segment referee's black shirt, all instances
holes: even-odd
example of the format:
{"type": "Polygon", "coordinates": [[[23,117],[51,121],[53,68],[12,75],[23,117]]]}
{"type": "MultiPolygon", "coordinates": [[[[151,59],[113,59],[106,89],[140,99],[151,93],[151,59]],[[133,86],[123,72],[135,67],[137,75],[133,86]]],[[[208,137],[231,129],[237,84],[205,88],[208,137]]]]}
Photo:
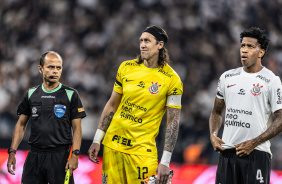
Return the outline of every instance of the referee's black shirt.
{"type": "Polygon", "coordinates": [[[29,116],[29,122],[31,125],[31,132],[30,137],[28,143],[32,146],[39,148],[52,148],[64,145],[68,145],[72,144],[72,120],[74,119],[87,117],[78,94],[76,90],[72,88],[65,86],[60,83],[58,87],[52,90],[48,90],[44,89],[43,84],[29,89],[24,96],[23,100],[21,102],[18,107],[17,114],[19,115],[23,114],[29,116]]]}

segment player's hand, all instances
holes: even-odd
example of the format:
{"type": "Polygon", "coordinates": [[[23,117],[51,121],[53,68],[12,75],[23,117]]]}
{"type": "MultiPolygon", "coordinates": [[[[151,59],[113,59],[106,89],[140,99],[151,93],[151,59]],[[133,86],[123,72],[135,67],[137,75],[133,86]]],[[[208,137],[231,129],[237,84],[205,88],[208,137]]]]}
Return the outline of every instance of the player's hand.
{"type": "Polygon", "coordinates": [[[214,149],[214,150],[218,152],[219,151],[224,151],[225,150],[221,145],[225,143],[218,137],[212,134],[211,133],[210,140],[212,145],[214,149]]]}
{"type": "Polygon", "coordinates": [[[90,160],[95,163],[99,164],[98,153],[100,149],[100,144],[96,143],[92,143],[92,144],[88,151],[89,160],[90,160]]]}
{"type": "Polygon", "coordinates": [[[157,177],[156,184],[167,184],[169,178],[170,172],[170,168],[160,163],[158,166],[157,171],[156,169],[157,177]]]}
{"type": "Polygon", "coordinates": [[[9,156],[7,164],[7,168],[9,173],[13,175],[15,175],[14,171],[16,170],[16,161],[15,154],[14,153],[10,153],[9,156]],[[11,166],[13,166],[12,168],[11,170],[11,166]]]}
{"type": "Polygon", "coordinates": [[[65,170],[66,173],[69,168],[70,171],[70,176],[72,175],[74,170],[78,168],[78,157],[80,157],[75,155],[75,154],[72,154],[71,158],[69,160],[66,165],[65,170]]]}
{"type": "Polygon", "coordinates": [[[246,156],[250,154],[254,149],[256,146],[257,145],[253,142],[255,141],[249,140],[246,141],[235,145],[236,151],[236,155],[238,155],[240,157],[246,156]]]}

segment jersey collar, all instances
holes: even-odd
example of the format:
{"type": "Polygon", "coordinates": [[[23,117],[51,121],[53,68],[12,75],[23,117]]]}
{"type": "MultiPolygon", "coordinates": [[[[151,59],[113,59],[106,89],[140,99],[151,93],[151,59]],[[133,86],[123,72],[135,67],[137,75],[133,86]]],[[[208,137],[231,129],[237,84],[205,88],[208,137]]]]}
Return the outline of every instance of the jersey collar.
{"type": "Polygon", "coordinates": [[[50,90],[47,90],[45,89],[43,83],[42,86],[42,90],[46,93],[52,93],[58,91],[62,86],[61,82],[60,84],[59,82],[59,86],[54,89],[50,90]]]}

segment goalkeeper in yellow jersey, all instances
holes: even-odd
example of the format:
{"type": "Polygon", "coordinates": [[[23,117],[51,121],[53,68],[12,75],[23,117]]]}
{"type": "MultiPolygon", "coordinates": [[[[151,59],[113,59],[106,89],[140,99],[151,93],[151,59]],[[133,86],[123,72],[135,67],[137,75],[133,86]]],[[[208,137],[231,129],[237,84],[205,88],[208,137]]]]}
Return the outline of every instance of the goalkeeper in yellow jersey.
{"type": "Polygon", "coordinates": [[[181,107],[181,98],[183,91],[183,86],[180,78],[176,72],[168,65],[169,59],[168,51],[165,47],[168,40],[168,36],[164,29],[157,26],[150,26],[145,29],[141,35],[140,39],[140,54],[136,59],[125,61],[119,67],[111,97],[105,106],[92,144],[88,152],[90,160],[96,163],[99,163],[97,156],[100,149],[100,143],[103,137],[104,150],[103,155],[102,183],[112,184],[113,183],[126,184],[124,183],[133,184],[137,183],[140,184],[142,180],[152,175],[157,174],[157,183],[166,184],[170,173],[169,165],[172,153],[177,140],[181,107]],[[166,109],[167,111],[167,124],[163,154],[159,166],[158,164],[157,151],[155,139],[158,134],[161,121],[166,109]]]}

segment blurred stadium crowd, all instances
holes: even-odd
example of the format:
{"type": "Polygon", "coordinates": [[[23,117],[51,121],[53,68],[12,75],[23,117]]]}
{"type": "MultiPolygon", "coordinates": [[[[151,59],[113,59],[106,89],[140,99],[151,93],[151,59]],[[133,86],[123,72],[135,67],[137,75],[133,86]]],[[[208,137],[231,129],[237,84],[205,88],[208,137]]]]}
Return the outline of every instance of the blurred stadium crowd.
{"type": "MultiPolygon", "coordinates": [[[[166,29],[170,39],[167,45],[170,54],[172,67],[179,73],[184,85],[184,94],[182,98],[182,110],[179,137],[172,160],[176,162],[216,164],[218,155],[213,150],[209,140],[209,133],[208,122],[216,91],[217,79],[226,70],[241,66],[239,54],[239,35],[241,31],[252,26],[257,26],[266,30],[271,40],[269,52],[261,63],[282,77],[282,13],[279,9],[282,5],[282,0],[265,1],[261,0],[199,0],[102,0],[50,0],[46,1],[34,0],[1,0],[0,5],[0,125],[0,139],[11,139],[13,130],[17,120],[16,112],[17,106],[26,90],[42,82],[42,78],[37,69],[39,58],[44,51],[54,50],[61,54],[64,60],[62,77],[61,82],[78,90],[88,115],[83,121],[83,140],[92,140],[98,124],[100,114],[111,93],[118,67],[122,61],[135,58],[139,52],[139,36],[146,27],[153,24],[158,25],[166,29]]],[[[282,134],[272,140],[273,159],[272,164],[272,169],[282,169],[282,134]]],[[[160,134],[157,139],[158,149],[162,152],[164,139],[165,123],[163,123],[160,130],[160,134]]],[[[24,139],[27,140],[29,133],[29,127],[24,139]]]]}

